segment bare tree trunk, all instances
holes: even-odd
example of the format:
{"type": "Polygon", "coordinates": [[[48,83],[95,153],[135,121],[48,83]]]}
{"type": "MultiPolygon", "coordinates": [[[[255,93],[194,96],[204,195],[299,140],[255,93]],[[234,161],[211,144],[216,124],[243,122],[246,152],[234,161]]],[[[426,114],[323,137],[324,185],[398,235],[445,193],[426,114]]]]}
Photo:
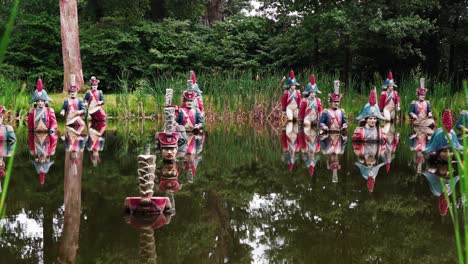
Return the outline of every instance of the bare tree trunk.
{"type": "Polygon", "coordinates": [[[80,50],[78,20],[77,5],[77,0],[60,0],[60,13],[61,29],[62,51],[64,70],[64,83],[63,92],[67,92],[70,85],[70,74],[75,74],[76,85],[81,89],[84,83],[83,78],[80,50]]]}
{"type": "Polygon", "coordinates": [[[207,19],[210,25],[217,21],[221,21],[223,19],[224,7],[224,1],[222,0],[209,0],[206,7],[207,9],[207,19]]]}

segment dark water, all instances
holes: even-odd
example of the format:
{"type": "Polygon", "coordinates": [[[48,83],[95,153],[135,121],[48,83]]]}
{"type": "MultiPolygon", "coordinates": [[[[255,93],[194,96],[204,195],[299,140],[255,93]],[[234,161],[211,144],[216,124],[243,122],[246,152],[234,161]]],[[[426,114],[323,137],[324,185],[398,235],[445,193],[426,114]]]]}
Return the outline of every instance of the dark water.
{"type": "MultiPolygon", "coordinates": [[[[174,193],[175,214],[155,220],[159,223],[157,229],[143,231],[127,223],[123,211],[123,203],[126,196],[139,196],[137,185],[137,155],[143,152],[145,144],[152,142],[156,130],[153,124],[109,123],[104,134],[105,140],[97,167],[93,166],[92,153],[85,148],[82,154],[66,153],[63,139],[58,139],[55,154],[50,157],[54,163],[48,171],[43,186],[33,165],[26,134],[18,135],[17,151],[7,199],[6,218],[1,220],[3,231],[0,241],[1,263],[43,263],[66,262],[89,263],[362,263],[454,263],[456,259],[455,241],[450,216],[441,216],[438,207],[438,198],[432,194],[425,178],[416,172],[415,152],[410,151],[408,139],[409,131],[404,127],[396,127],[400,140],[392,157],[388,173],[386,164],[379,169],[371,191],[355,163],[358,158],[350,141],[343,143],[342,154],[329,156],[324,148],[313,156],[318,159],[312,177],[300,150],[294,154],[294,165],[291,172],[283,148],[287,135],[272,127],[257,129],[224,125],[210,125],[205,134],[205,143],[200,155],[191,161],[199,162],[191,184],[190,171],[182,159],[179,163],[181,188],[174,193]],[[334,177],[333,169],[338,168],[334,177]]],[[[386,161],[383,148],[377,162],[386,161]]],[[[155,191],[156,195],[165,196],[165,192],[155,191]]]]}

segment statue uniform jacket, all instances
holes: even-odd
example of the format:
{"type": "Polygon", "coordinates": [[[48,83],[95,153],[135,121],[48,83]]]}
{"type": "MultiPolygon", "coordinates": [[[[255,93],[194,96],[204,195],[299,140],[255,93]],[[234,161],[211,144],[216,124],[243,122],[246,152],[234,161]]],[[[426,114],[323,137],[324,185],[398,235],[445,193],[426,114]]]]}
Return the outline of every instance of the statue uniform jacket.
{"type": "Polygon", "coordinates": [[[317,113],[317,117],[319,118],[323,110],[323,107],[320,99],[318,98],[313,98],[312,100],[308,98],[301,102],[300,106],[299,115],[299,119],[302,120],[308,115],[309,115],[312,110],[315,110],[317,113]]]}
{"type": "Polygon", "coordinates": [[[0,141],[16,141],[16,137],[12,127],[8,125],[0,125],[0,141]]]}
{"type": "Polygon", "coordinates": [[[37,127],[41,121],[44,123],[48,130],[57,130],[57,122],[54,110],[53,109],[48,107],[44,107],[44,112],[39,117],[38,114],[40,114],[42,110],[34,108],[30,109],[28,116],[28,127],[29,131],[37,131],[37,127]]]}
{"type": "Polygon", "coordinates": [[[181,125],[186,126],[186,124],[190,121],[191,123],[194,127],[198,125],[199,128],[203,127],[203,117],[200,111],[197,109],[180,108],[177,117],[176,122],[181,125]]]}
{"type": "Polygon", "coordinates": [[[282,111],[286,111],[287,106],[294,100],[295,100],[298,107],[300,106],[301,100],[301,95],[299,91],[298,90],[294,90],[292,93],[290,90],[286,90],[283,94],[282,99],[282,111]]]}
{"type": "Polygon", "coordinates": [[[412,101],[408,114],[409,114],[410,118],[412,118],[412,114],[416,115],[418,117],[421,111],[424,110],[426,111],[426,118],[432,111],[431,106],[429,101],[425,100],[424,101],[425,104],[424,105],[422,109],[418,104],[418,101],[412,101]]]}
{"type": "Polygon", "coordinates": [[[388,104],[389,104],[390,100],[394,100],[393,101],[395,105],[399,105],[400,103],[400,99],[397,92],[396,91],[386,92],[388,91],[383,91],[381,94],[379,102],[379,107],[380,111],[383,111],[384,107],[388,104]]]}
{"type": "Polygon", "coordinates": [[[345,111],[342,109],[333,110],[329,109],[327,109],[323,111],[323,112],[320,116],[319,126],[323,129],[326,125],[330,130],[331,128],[332,123],[338,122],[339,127],[342,128],[344,124],[347,124],[347,119],[345,111]]]}
{"type": "Polygon", "coordinates": [[[85,112],[85,108],[83,102],[83,100],[79,98],[73,98],[75,99],[69,98],[68,98],[64,100],[64,105],[63,103],[62,110],[63,110],[68,114],[71,109],[73,109],[77,111],[79,111],[80,115],[84,113],[85,112]]]}
{"type": "Polygon", "coordinates": [[[357,141],[361,142],[370,141],[378,141],[385,142],[386,138],[386,136],[382,129],[374,128],[374,129],[363,126],[364,127],[358,127],[356,128],[352,137],[352,141],[357,141]]]}

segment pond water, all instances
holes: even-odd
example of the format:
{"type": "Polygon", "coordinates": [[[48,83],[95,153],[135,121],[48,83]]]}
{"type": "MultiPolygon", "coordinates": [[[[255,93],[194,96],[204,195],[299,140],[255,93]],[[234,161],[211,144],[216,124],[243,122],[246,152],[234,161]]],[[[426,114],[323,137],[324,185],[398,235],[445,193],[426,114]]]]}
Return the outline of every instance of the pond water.
{"type": "MultiPolygon", "coordinates": [[[[33,162],[38,149],[25,133],[18,135],[17,150],[7,198],[6,218],[0,220],[3,232],[0,238],[1,263],[43,263],[66,262],[91,263],[357,263],[454,263],[456,259],[455,241],[450,216],[441,216],[437,197],[433,195],[427,180],[418,171],[418,163],[422,164],[420,170],[425,171],[425,165],[410,148],[409,130],[405,124],[394,129],[401,136],[397,145],[374,148],[380,168],[370,180],[363,178],[356,162],[362,159],[364,150],[338,137],[322,138],[318,146],[312,141],[314,134],[309,131],[303,133],[292,126],[287,128],[237,126],[225,124],[209,125],[204,134],[203,148],[191,159],[182,157],[178,163],[180,174],[178,181],[180,185],[170,196],[176,208],[172,215],[163,215],[146,225],[154,228],[140,228],[124,214],[124,201],[127,196],[139,196],[137,176],[137,155],[143,152],[145,145],[154,141],[154,135],[163,125],[150,123],[111,123],[106,126],[83,130],[82,137],[73,137],[75,144],[64,144],[68,138],[58,138],[55,152],[43,163],[50,167],[44,177],[40,177],[33,162]],[[91,133],[93,137],[92,145],[85,145],[91,133]],[[101,138],[97,132],[105,131],[101,138]],[[299,144],[297,140],[311,144],[299,144]],[[310,146],[301,150],[298,146],[310,146]],[[80,150],[76,154],[68,150],[80,150]],[[94,146],[98,151],[89,151],[94,146]]],[[[168,196],[165,192],[159,191],[156,181],[155,196],[168,196]]]]}

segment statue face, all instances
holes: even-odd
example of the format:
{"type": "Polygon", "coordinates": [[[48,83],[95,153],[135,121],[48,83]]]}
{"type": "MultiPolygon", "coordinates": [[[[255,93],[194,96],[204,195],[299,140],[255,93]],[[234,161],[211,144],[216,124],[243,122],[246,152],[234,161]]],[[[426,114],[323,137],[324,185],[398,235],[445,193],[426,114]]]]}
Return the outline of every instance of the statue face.
{"type": "Polygon", "coordinates": [[[366,121],[366,122],[368,126],[373,128],[374,127],[376,126],[377,118],[373,116],[369,116],[366,121]]]}
{"type": "Polygon", "coordinates": [[[425,99],[425,95],[418,95],[418,100],[423,101],[425,99]]]}
{"type": "Polygon", "coordinates": [[[186,107],[188,108],[192,108],[193,106],[193,100],[187,100],[186,103],[186,107]]]}
{"type": "Polygon", "coordinates": [[[76,98],[77,94],[77,92],[70,92],[70,97],[72,98],[76,98]]]}
{"type": "Polygon", "coordinates": [[[316,92],[312,92],[314,91],[310,92],[310,96],[311,98],[315,98],[316,96],[316,92]]]}
{"type": "Polygon", "coordinates": [[[98,86],[97,84],[93,84],[92,86],[91,84],[91,88],[94,90],[95,90],[99,87],[98,86]]]}
{"type": "Polygon", "coordinates": [[[288,87],[292,90],[295,90],[296,86],[297,85],[291,85],[288,87]]]}
{"type": "Polygon", "coordinates": [[[341,102],[338,101],[333,101],[331,102],[331,106],[333,109],[337,109],[339,107],[339,103],[341,102]]]}
{"type": "Polygon", "coordinates": [[[369,156],[365,158],[365,165],[370,168],[375,166],[376,164],[376,160],[375,156],[369,156]]]}
{"type": "Polygon", "coordinates": [[[45,101],[43,100],[37,100],[36,103],[38,108],[42,109],[45,105],[45,101]]]}
{"type": "Polygon", "coordinates": [[[389,85],[388,87],[387,85],[387,89],[390,91],[394,90],[393,89],[393,85],[389,85]]]}
{"type": "Polygon", "coordinates": [[[163,160],[174,160],[176,156],[177,151],[176,148],[172,147],[173,148],[162,148],[161,151],[162,156],[163,160]]]}
{"type": "Polygon", "coordinates": [[[443,160],[448,160],[448,157],[453,155],[452,151],[448,148],[446,149],[441,150],[440,155],[439,157],[443,160]]]}

